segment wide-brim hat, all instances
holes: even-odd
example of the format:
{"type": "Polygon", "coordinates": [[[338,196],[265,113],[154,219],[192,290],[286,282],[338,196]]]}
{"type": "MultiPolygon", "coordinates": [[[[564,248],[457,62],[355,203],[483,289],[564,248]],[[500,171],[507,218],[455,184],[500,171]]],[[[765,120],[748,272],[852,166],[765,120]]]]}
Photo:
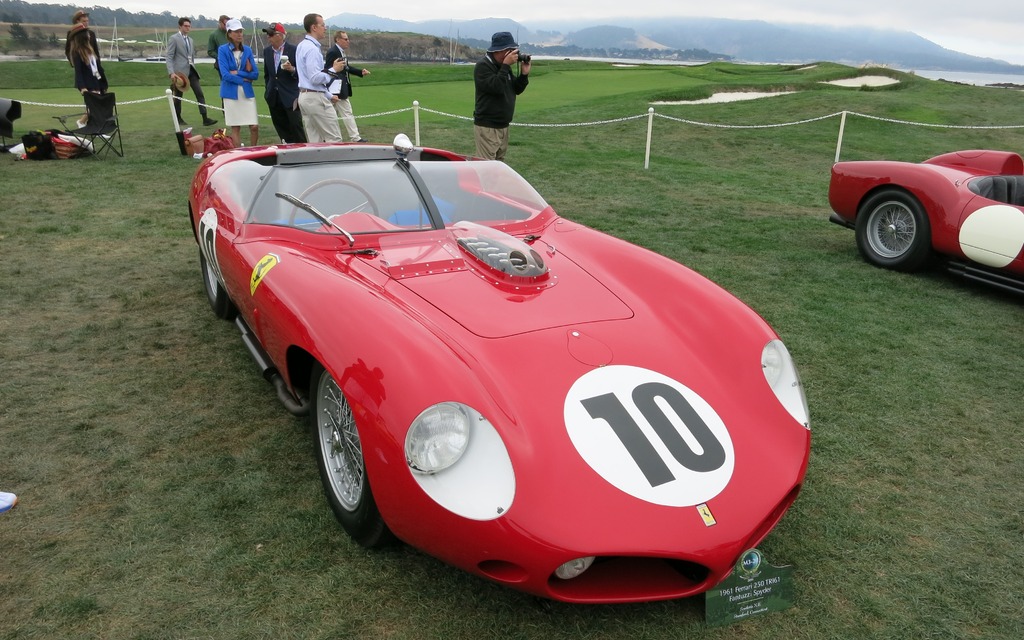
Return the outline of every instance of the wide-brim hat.
{"type": "Polygon", "coordinates": [[[187,76],[179,72],[175,72],[171,78],[171,87],[181,92],[187,91],[189,87],[189,81],[187,76]]]}
{"type": "Polygon", "coordinates": [[[73,14],[71,22],[76,24],[80,18],[84,16],[90,16],[89,12],[84,10],[78,10],[73,14]]]}
{"type": "Polygon", "coordinates": [[[518,45],[510,32],[498,32],[493,34],[491,44],[487,51],[489,53],[518,48],[518,45]]]}

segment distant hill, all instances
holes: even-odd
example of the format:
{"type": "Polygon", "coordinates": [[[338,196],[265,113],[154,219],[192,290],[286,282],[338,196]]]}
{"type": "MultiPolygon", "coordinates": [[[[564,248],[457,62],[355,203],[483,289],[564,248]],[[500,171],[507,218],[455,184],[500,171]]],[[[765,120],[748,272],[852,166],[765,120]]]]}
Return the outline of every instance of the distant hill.
{"type": "Polygon", "coordinates": [[[800,63],[831,61],[851,65],[876,64],[908,69],[934,69],[996,73],[1024,73],[1024,67],[1000,60],[975,56],[947,49],[911,32],[860,27],[839,27],[767,23],[763,21],[692,18],[625,19],[610,25],[584,19],[578,21],[539,22],[528,25],[504,17],[473,20],[436,20],[413,22],[363,14],[343,13],[325,19],[330,24],[357,30],[418,32],[457,40],[470,46],[485,47],[495,31],[510,31],[530,52],[543,53],[550,51],[558,55],[569,49],[600,56],[627,55],[632,51],[640,52],[636,57],[674,57],[668,52],[704,52],[708,59],[732,59],[745,62],[800,63]]]}
{"type": "MultiPolygon", "coordinates": [[[[535,22],[528,25],[506,18],[488,18],[473,20],[436,20],[413,22],[364,14],[344,13],[325,18],[330,27],[382,34],[421,34],[433,37],[423,42],[417,37],[399,46],[389,36],[360,41],[359,59],[472,59],[488,46],[493,32],[510,31],[527,52],[563,56],[618,57],[699,61],[716,60],[773,63],[806,63],[828,60],[853,66],[872,64],[915,70],[931,69],[993,73],[1024,74],[1024,66],[953,51],[908,31],[845,27],[775,24],[762,21],[699,18],[621,19],[610,25],[583,17],[575,21],[535,22]]],[[[34,25],[67,25],[78,5],[28,3],[23,0],[0,0],[0,22],[34,25]]],[[[94,25],[176,29],[177,15],[167,11],[158,14],[95,6],[89,8],[94,25]]],[[[194,29],[212,28],[216,23],[215,16],[192,16],[194,29]]],[[[9,49],[7,33],[1,35],[0,48],[9,49]]],[[[302,27],[289,25],[290,32],[300,36],[302,27]]],[[[247,27],[255,21],[250,17],[240,16],[247,27]]],[[[54,48],[37,37],[40,48],[54,48]]]]}

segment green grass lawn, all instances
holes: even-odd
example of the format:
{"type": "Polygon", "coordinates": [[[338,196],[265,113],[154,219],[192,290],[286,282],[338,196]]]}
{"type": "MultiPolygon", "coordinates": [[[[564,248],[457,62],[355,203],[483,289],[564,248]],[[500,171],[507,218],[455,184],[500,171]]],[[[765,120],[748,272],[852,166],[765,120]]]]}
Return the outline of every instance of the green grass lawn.
{"type": "MultiPolygon", "coordinates": [[[[509,160],[562,215],[655,250],[712,278],[762,314],[782,336],[800,367],[811,411],[813,444],[805,488],[792,509],[761,547],[773,563],[795,566],[795,607],[723,629],[705,627],[702,599],[618,606],[546,604],[463,573],[404,546],[372,553],[351,543],[333,519],[322,493],[305,426],[282,409],[229,324],[214,320],[203,293],[185,198],[197,161],[178,155],[160,65],[108,62],[108,74],[119,99],[126,157],[36,163],[0,157],[5,199],[0,230],[0,490],[17,492],[23,503],[0,519],[0,638],[744,638],[1021,638],[1024,634],[1024,597],[1017,562],[1024,554],[1024,453],[1022,301],[934,270],[912,276],[873,268],[858,257],[852,232],[828,223],[827,185],[839,127],[838,116],[791,126],[740,128],[702,126],[655,118],[650,168],[643,170],[647,117],[591,126],[514,127],[509,160]]],[[[1020,92],[936,82],[884,69],[902,82],[886,89],[848,89],[820,83],[863,71],[825,63],[810,69],[720,64],[675,67],[539,62],[516,111],[519,124],[583,124],[646,114],[650,101],[700,98],[722,89],[790,90],[792,95],[728,104],[658,106],[658,113],[695,122],[747,126],[801,122],[846,110],[887,119],[963,127],[932,128],[850,116],[842,158],[917,160],[960,148],[1024,148],[1024,129],[966,128],[1024,124],[1020,92]]],[[[362,116],[420,105],[462,117],[472,114],[471,66],[371,65],[373,76],[356,80],[355,112],[362,116]]],[[[0,62],[0,95],[31,103],[79,104],[66,62],[0,62]]],[[[423,112],[423,144],[472,153],[471,122],[423,112]]],[[[412,129],[411,111],[359,119],[364,137],[383,142],[412,129]]],[[[27,104],[17,132],[54,126],[53,115],[75,110],[27,104]]],[[[185,120],[199,122],[195,106],[185,105],[185,120]]]]}

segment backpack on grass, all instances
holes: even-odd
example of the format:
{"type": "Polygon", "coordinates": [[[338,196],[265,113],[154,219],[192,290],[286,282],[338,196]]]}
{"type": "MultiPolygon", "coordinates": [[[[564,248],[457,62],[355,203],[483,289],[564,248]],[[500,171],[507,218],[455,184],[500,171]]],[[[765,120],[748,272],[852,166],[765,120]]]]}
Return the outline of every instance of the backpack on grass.
{"type": "Polygon", "coordinates": [[[26,159],[37,160],[47,160],[56,158],[51,132],[36,130],[22,136],[22,141],[26,159]]]}

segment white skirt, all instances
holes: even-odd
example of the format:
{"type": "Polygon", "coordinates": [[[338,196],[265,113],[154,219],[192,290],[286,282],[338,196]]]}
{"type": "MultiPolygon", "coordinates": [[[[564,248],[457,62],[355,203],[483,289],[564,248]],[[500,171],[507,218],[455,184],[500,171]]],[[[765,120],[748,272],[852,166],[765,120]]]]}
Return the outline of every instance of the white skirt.
{"type": "Polygon", "coordinates": [[[224,110],[225,126],[235,126],[254,125],[258,124],[257,107],[255,98],[247,98],[244,93],[244,88],[239,84],[237,99],[223,99],[224,110]]]}

